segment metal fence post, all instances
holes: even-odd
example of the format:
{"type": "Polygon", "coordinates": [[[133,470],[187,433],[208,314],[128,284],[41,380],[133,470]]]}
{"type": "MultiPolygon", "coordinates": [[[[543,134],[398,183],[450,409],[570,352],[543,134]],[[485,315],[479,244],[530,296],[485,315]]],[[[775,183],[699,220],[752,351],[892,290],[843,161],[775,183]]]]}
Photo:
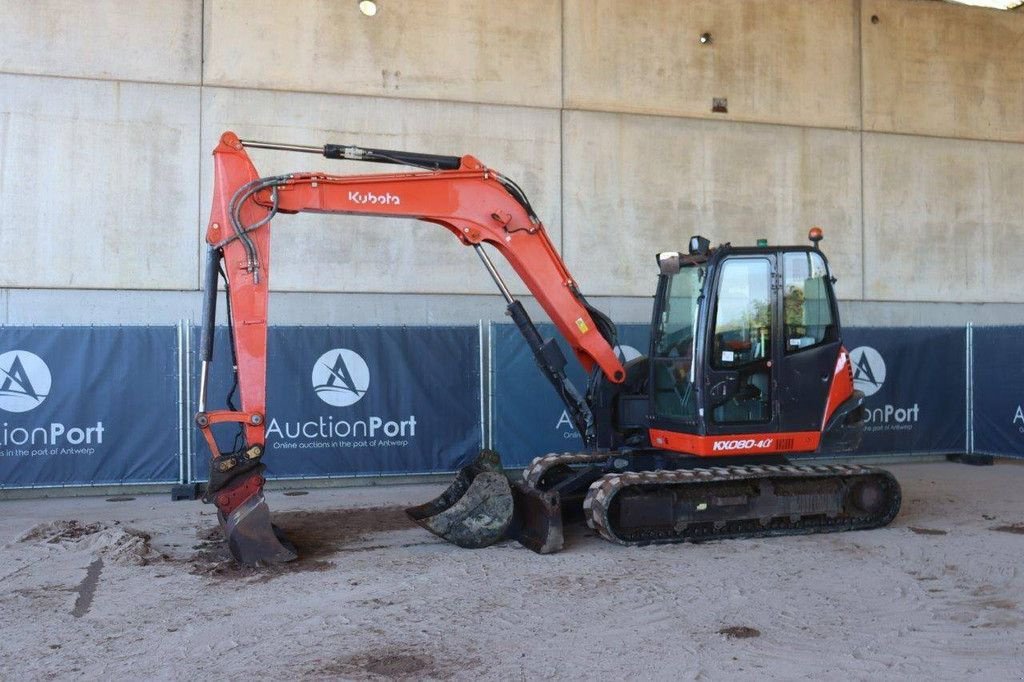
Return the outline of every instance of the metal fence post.
{"type": "Polygon", "coordinates": [[[976,453],[974,442],[974,364],[973,341],[973,323],[968,323],[965,330],[966,364],[966,378],[965,407],[966,420],[965,427],[965,445],[963,454],[954,454],[947,456],[948,460],[965,464],[979,466],[988,466],[994,464],[994,456],[976,453]]]}
{"type": "Polygon", "coordinates": [[[968,322],[966,332],[966,354],[967,382],[966,410],[967,419],[966,450],[967,454],[975,454],[974,441],[974,363],[973,340],[973,323],[968,322]]]}
{"type": "Polygon", "coordinates": [[[179,470],[178,483],[183,484],[188,482],[186,471],[185,423],[184,406],[185,381],[184,360],[183,331],[182,322],[180,319],[177,323],[177,336],[176,340],[178,392],[178,422],[179,470]]]}
{"type": "Polygon", "coordinates": [[[488,324],[488,365],[487,369],[488,375],[488,390],[487,395],[488,419],[487,448],[493,450],[494,446],[493,440],[494,428],[494,395],[495,373],[494,342],[495,323],[493,321],[488,324]]]}
{"type": "Polygon", "coordinates": [[[194,481],[192,470],[192,439],[191,388],[192,384],[191,371],[191,320],[178,320],[178,334],[179,412],[178,418],[179,438],[179,483],[173,486],[171,492],[171,500],[195,500],[201,495],[200,485],[194,481]]]}

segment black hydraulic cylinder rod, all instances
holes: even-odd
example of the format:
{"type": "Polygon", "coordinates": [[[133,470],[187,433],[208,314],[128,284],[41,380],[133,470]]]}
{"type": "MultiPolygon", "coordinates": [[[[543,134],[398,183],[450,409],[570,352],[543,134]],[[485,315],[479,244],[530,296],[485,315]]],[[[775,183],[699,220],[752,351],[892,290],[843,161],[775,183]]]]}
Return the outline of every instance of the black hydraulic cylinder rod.
{"type": "Polygon", "coordinates": [[[461,165],[460,157],[393,150],[365,148],[352,145],[326,144],[322,147],[306,145],[287,144],[244,139],[239,141],[246,147],[308,153],[321,154],[327,158],[392,164],[444,170],[457,170],[461,165]]]}
{"type": "Polygon", "coordinates": [[[520,301],[514,299],[507,307],[508,313],[518,328],[525,339],[532,352],[536,355],[540,354],[545,342],[520,301]]]}
{"type": "Polygon", "coordinates": [[[507,312],[513,320],[533,353],[538,366],[557,391],[586,446],[592,446],[596,438],[593,412],[565,373],[566,358],[554,341],[545,342],[520,301],[515,300],[507,306],[507,312]]]}
{"type": "Polygon", "coordinates": [[[326,144],[323,148],[323,154],[325,158],[355,160],[411,166],[445,170],[457,170],[461,164],[461,159],[456,156],[449,156],[381,149],[364,148],[334,144],[326,144]]]}
{"type": "Polygon", "coordinates": [[[415,166],[419,168],[430,168],[436,170],[459,170],[463,160],[458,157],[447,157],[435,154],[421,154],[417,152],[400,152],[393,150],[375,150],[371,147],[348,144],[326,144],[322,146],[314,146],[310,144],[285,144],[281,142],[266,142],[256,139],[239,140],[245,146],[249,146],[263,150],[278,150],[284,152],[300,152],[304,154],[322,154],[329,159],[344,159],[348,161],[368,161],[379,164],[396,164],[400,166],[415,166]]]}
{"type": "Polygon", "coordinates": [[[212,360],[213,355],[214,333],[216,317],[218,275],[221,256],[220,250],[211,248],[208,251],[204,279],[204,291],[200,348],[201,361],[208,363],[212,360]]]}

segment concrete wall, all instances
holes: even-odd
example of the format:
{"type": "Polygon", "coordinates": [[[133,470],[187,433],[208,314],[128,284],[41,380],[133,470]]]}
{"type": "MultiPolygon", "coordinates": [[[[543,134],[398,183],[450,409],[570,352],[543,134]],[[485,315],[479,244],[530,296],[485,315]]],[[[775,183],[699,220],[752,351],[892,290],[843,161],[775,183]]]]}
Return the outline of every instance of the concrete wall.
{"type": "Polygon", "coordinates": [[[754,244],[760,236],[778,244],[806,239],[806,226],[820,224],[828,226],[828,252],[841,283],[839,292],[843,298],[862,298],[860,234],[859,142],[857,133],[829,129],[620,114],[567,111],[563,116],[565,206],[564,255],[571,270],[594,291],[642,296],[651,292],[655,252],[669,248],[684,248],[690,234],[701,233],[716,243],[754,244]],[[594,245],[606,245],[608,257],[594,257],[594,245]]]}
{"type": "MultiPolygon", "coordinates": [[[[210,149],[224,128],[249,137],[305,144],[340,142],[450,154],[472,153],[521,183],[586,294],[622,322],[647,321],[654,278],[654,251],[682,247],[693,232],[732,243],[802,242],[810,225],[822,225],[848,323],[897,325],[1020,322],[1024,317],[1024,52],[1024,13],[972,9],[929,0],[561,0],[495,0],[379,1],[379,15],[367,19],[347,0],[136,0],[0,2],[0,323],[160,323],[197,315],[201,258],[211,182],[210,149]],[[711,111],[715,98],[727,100],[727,112],[711,111]]],[[[405,221],[303,215],[275,221],[272,319],[282,323],[462,323],[501,318],[502,305],[472,253],[436,227],[405,221]]],[[[256,150],[253,159],[264,174],[296,170],[366,172],[366,166],[256,150]]]]}
{"type": "Polygon", "coordinates": [[[857,2],[830,0],[708,0],[625,2],[618,0],[565,0],[565,104],[566,108],[706,118],[722,118],[712,112],[712,98],[727,98],[729,120],[857,129],[859,125],[859,63],[857,2]],[[709,33],[712,41],[702,45],[699,36],[709,33]]]}

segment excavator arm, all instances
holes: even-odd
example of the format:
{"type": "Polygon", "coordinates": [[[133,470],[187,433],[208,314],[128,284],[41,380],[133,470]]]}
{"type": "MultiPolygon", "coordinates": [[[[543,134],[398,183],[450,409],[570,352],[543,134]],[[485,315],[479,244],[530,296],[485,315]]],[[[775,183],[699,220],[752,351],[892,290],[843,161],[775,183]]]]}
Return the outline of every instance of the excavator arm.
{"type": "Polygon", "coordinates": [[[443,226],[464,244],[474,248],[508,304],[507,311],[524,336],[541,369],[560,395],[586,444],[592,445],[595,438],[593,416],[586,401],[565,375],[565,359],[555,342],[543,340],[520,301],[515,299],[482,247],[486,242],[504,256],[555,325],[587,372],[600,372],[612,383],[622,383],[626,374],[614,351],[615,331],[610,321],[587,303],[522,191],[510,180],[470,156],[452,157],[331,145],[322,148],[243,141],[227,131],[214,151],[214,197],[206,238],[210,247],[206,269],[199,408],[196,421],[214,456],[205,500],[216,504],[234,555],[245,563],[289,560],[295,553],[274,539],[262,493],[266,394],[266,351],[271,219],[279,213],[317,212],[417,219],[443,226]],[[305,172],[261,178],[245,150],[246,146],[319,153],[327,157],[421,167],[417,172],[344,176],[305,172]],[[227,291],[229,326],[241,404],[238,409],[207,411],[206,392],[208,368],[212,360],[218,274],[222,277],[227,291]],[[217,423],[238,423],[244,432],[244,447],[229,453],[220,453],[211,428],[217,423]]]}

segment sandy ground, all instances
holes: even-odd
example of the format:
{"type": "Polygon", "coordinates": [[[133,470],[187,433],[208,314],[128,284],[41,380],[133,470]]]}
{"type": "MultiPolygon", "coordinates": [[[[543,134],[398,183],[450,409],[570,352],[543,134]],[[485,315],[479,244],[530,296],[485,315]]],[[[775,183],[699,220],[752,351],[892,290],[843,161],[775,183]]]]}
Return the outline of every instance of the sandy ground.
{"type": "Polygon", "coordinates": [[[1024,550],[1024,463],[979,467],[937,463],[891,466],[904,488],[904,510],[887,529],[827,535],[642,548],[613,547],[581,528],[569,533],[564,552],[541,557],[511,542],[476,552],[448,546],[406,520],[399,507],[429,499],[440,486],[310,490],[306,495],[267,494],[276,522],[289,531],[305,557],[283,570],[246,571],[226,560],[210,507],[151,495],[122,501],[93,498],[0,501],[0,679],[88,678],[93,679],[293,679],[576,679],[586,677],[649,679],[1019,679],[1024,673],[1024,576],[1019,568],[1024,550]]]}

